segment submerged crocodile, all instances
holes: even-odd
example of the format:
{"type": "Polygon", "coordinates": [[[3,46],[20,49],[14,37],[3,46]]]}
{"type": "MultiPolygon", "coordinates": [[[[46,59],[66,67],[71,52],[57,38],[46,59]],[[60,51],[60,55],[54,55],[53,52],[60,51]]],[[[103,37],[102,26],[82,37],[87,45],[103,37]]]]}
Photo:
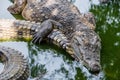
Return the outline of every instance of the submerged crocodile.
{"type": "Polygon", "coordinates": [[[9,11],[14,14],[22,13],[22,15],[26,20],[30,20],[29,21],[13,20],[6,20],[0,19],[0,39],[5,39],[24,38],[33,38],[33,40],[32,40],[34,43],[39,42],[39,44],[42,40],[46,40],[48,42],[52,42],[52,43],[61,47],[67,52],[74,58],[79,61],[85,66],[86,66],[89,71],[93,73],[99,73],[101,69],[100,60],[100,52],[101,46],[100,39],[97,33],[96,34],[94,30],[95,28],[95,23],[93,15],[89,14],[82,15],[75,6],[66,0],[14,0],[14,4],[8,8],[9,11]],[[29,22],[31,21],[36,21],[34,22],[29,22]],[[41,23],[41,24],[39,23],[40,21],[41,23]]]}

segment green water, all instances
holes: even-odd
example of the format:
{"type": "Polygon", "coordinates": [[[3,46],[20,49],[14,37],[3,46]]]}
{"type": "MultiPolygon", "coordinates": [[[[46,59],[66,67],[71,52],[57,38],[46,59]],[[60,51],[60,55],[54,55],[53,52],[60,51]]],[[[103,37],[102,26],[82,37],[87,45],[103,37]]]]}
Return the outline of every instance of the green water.
{"type": "Polygon", "coordinates": [[[120,3],[119,5],[120,1],[118,0],[113,0],[107,4],[99,6],[93,7],[93,9],[91,10],[94,14],[96,18],[97,32],[98,32],[100,36],[102,41],[102,45],[101,58],[102,61],[101,61],[105,75],[105,79],[108,80],[120,80],[120,3]]]}
{"type": "MultiPolygon", "coordinates": [[[[119,5],[120,1],[118,0],[111,0],[111,2],[102,5],[92,6],[92,8],[90,11],[94,13],[96,20],[96,32],[100,35],[102,43],[101,58],[101,62],[103,70],[98,77],[92,75],[87,72],[85,68],[80,65],[75,61],[63,50],[53,45],[49,44],[43,43],[40,45],[35,45],[30,42],[26,42],[27,44],[28,53],[30,66],[31,68],[31,73],[30,78],[34,78],[39,75],[44,75],[42,79],[49,80],[100,80],[100,78],[102,75],[102,79],[101,80],[120,80],[120,40],[120,3],[119,5]],[[104,74],[104,78],[103,76],[104,74]]],[[[15,15],[13,16],[6,11],[6,10],[4,11],[3,6],[6,7],[11,4],[8,0],[1,0],[3,4],[1,6],[0,4],[0,18],[14,18],[21,19],[20,15],[15,15]],[[6,13],[2,14],[1,13],[5,12],[6,13]],[[3,12],[1,12],[2,10],[3,12]]]]}

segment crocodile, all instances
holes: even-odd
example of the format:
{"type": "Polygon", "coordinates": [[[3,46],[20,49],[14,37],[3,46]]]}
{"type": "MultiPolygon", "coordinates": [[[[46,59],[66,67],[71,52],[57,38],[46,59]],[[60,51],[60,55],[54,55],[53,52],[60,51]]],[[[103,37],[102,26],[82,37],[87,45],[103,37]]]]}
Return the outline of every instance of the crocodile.
{"type": "Polygon", "coordinates": [[[0,30],[1,35],[0,38],[3,39],[10,38],[8,39],[19,38],[32,38],[32,42],[37,43],[35,42],[41,43],[42,40],[46,40],[46,41],[54,44],[61,47],[67,52],[74,58],[81,63],[92,73],[98,74],[101,70],[100,59],[101,41],[99,35],[94,31],[95,29],[95,21],[93,16],[91,13],[85,14],[84,15],[80,13],[78,9],[72,4],[66,0],[14,0],[14,4],[9,7],[8,6],[8,11],[9,11],[13,14],[19,14],[21,13],[24,18],[29,21],[17,20],[7,20],[0,19],[0,27],[2,27],[0,30]],[[30,22],[33,21],[35,22],[30,22]],[[4,28],[7,27],[6,29],[4,28]]]}
{"type": "Polygon", "coordinates": [[[23,18],[30,21],[40,22],[41,23],[41,27],[38,29],[37,33],[34,34],[32,42],[36,43],[36,42],[40,43],[42,40],[46,40],[47,41],[52,42],[56,45],[60,46],[74,58],[79,61],[92,73],[99,73],[101,70],[100,59],[101,41],[99,36],[95,31],[95,26],[96,28],[94,16],[92,13],[81,14],[77,8],[76,6],[75,6],[67,0],[14,0],[14,4],[9,7],[8,6],[8,11],[13,14],[22,14],[23,18]]]}

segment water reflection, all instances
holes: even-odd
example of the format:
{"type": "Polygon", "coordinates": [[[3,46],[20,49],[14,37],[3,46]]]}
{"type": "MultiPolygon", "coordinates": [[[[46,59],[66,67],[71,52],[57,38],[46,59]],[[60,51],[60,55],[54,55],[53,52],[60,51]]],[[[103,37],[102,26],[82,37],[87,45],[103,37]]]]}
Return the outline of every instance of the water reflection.
{"type": "Polygon", "coordinates": [[[89,73],[87,69],[77,62],[73,60],[64,54],[68,54],[63,51],[57,50],[61,48],[57,48],[53,47],[50,48],[51,45],[46,45],[48,46],[43,45],[39,46],[36,46],[31,43],[29,43],[29,53],[30,61],[31,71],[33,68],[32,74],[31,72],[32,77],[40,76],[38,75],[45,72],[46,73],[42,75],[44,76],[40,78],[42,79],[49,80],[81,80],[79,79],[84,80],[86,79],[91,80],[100,80],[104,75],[102,71],[98,76],[92,75],[89,73]],[[82,73],[85,74],[86,78],[83,76],[82,77],[82,73]],[[41,69],[37,69],[40,68],[40,67],[42,66],[42,68],[41,69]],[[36,67],[37,66],[39,67],[36,67]],[[33,73],[34,72],[36,73],[33,73]]]}
{"type": "MultiPolygon", "coordinates": [[[[43,66],[44,66],[43,71],[46,71],[45,76],[44,74],[43,79],[52,80],[57,80],[55,79],[60,80],[72,80],[74,79],[77,72],[76,73],[76,69],[77,65],[73,62],[75,61],[69,60],[68,61],[67,57],[65,57],[65,56],[59,53],[59,52],[55,50],[51,47],[52,48],[47,48],[47,46],[45,50],[43,46],[36,47],[38,46],[32,45],[32,47],[30,46],[29,45],[30,57],[31,68],[35,67],[36,65],[43,66]],[[32,53],[32,52],[36,52],[37,54],[32,53]],[[63,57],[63,56],[64,56],[64,60],[63,57]],[[66,58],[66,61],[65,59],[66,58]]],[[[38,75],[30,74],[36,77],[37,75],[38,77],[38,75]]],[[[39,75],[39,70],[37,70],[37,72],[39,75]]],[[[66,52],[61,52],[64,53],[66,52]]]]}

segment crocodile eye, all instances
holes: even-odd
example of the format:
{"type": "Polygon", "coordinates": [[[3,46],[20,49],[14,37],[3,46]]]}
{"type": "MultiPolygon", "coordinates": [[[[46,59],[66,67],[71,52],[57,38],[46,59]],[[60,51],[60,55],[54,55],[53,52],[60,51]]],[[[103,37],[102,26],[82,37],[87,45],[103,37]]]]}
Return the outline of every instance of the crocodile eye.
{"type": "Polygon", "coordinates": [[[95,60],[98,62],[101,60],[97,59],[95,60]]]}
{"type": "Polygon", "coordinates": [[[90,57],[86,57],[86,60],[90,60],[90,57]]]}

